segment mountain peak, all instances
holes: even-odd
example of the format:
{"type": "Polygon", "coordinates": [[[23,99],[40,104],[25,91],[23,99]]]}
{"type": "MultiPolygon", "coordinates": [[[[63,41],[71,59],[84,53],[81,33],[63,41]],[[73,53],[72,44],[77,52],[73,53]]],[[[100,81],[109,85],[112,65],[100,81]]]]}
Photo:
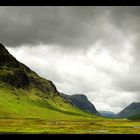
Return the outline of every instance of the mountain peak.
{"type": "Polygon", "coordinates": [[[10,54],[3,44],[1,42],[0,45],[0,55],[4,55],[2,56],[6,55],[10,55],[10,54]]]}
{"type": "MultiPolygon", "coordinates": [[[[3,46],[0,42],[0,56],[4,56],[4,55],[8,54],[8,52],[4,46],[4,44],[3,46]]],[[[0,59],[0,61],[1,61],[1,60],[0,59]]]]}
{"type": "Polygon", "coordinates": [[[10,54],[3,44],[0,43],[0,82],[3,82],[9,85],[11,85],[17,88],[29,88],[34,87],[38,89],[44,93],[53,93],[57,95],[59,94],[54,84],[50,81],[43,78],[39,76],[29,68],[25,65],[16,60],[16,58],[10,54]]]}
{"type": "Polygon", "coordinates": [[[1,42],[0,45],[0,50],[3,49],[5,49],[6,50],[3,44],[1,42]]]}
{"type": "Polygon", "coordinates": [[[140,102],[133,102],[130,104],[140,104],[140,102]]]}
{"type": "Polygon", "coordinates": [[[4,66],[17,67],[19,66],[19,62],[10,54],[3,44],[0,43],[0,66],[4,66]]]}
{"type": "Polygon", "coordinates": [[[60,93],[60,96],[64,98],[64,99],[68,101],[75,106],[87,112],[92,113],[98,115],[100,115],[98,111],[96,109],[94,105],[90,102],[86,96],[87,95],[81,94],[67,95],[63,93],[60,93]]]}

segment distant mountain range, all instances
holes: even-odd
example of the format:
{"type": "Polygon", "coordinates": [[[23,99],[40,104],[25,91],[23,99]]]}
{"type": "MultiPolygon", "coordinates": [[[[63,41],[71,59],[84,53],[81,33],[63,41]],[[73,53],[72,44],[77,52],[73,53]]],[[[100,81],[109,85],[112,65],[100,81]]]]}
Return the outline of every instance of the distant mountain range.
{"type": "Polygon", "coordinates": [[[115,118],[115,113],[110,111],[99,111],[99,112],[103,117],[114,118],[115,118]]]}

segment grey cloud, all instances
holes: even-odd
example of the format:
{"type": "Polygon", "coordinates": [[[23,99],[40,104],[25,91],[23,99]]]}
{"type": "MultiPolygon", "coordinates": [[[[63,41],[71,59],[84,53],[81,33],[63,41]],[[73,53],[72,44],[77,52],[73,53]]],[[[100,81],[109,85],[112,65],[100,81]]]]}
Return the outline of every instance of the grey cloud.
{"type": "MultiPolygon", "coordinates": [[[[89,7],[0,7],[0,31],[1,29],[0,37],[2,42],[9,46],[19,46],[23,44],[30,44],[34,45],[38,43],[50,44],[54,44],[62,46],[65,48],[71,47],[81,49],[85,46],[86,50],[88,46],[93,44],[99,40],[104,40],[105,47],[110,45],[107,44],[115,44],[119,46],[119,44],[124,38],[124,33],[126,32],[125,28],[128,27],[129,30],[131,27],[124,24],[123,28],[121,28],[121,24],[126,23],[128,20],[139,17],[138,15],[139,7],[97,7],[89,7]],[[115,28],[120,31],[118,35],[114,33],[115,28]],[[106,27],[106,20],[109,27],[106,27]],[[131,16],[129,16],[129,12],[131,16]]],[[[112,46],[109,48],[117,48],[112,46]]]]}
{"type": "MultiPolygon", "coordinates": [[[[138,95],[135,91],[129,90],[130,86],[136,86],[136,83],[128,83],[131,79],[131,77],[128,78],[129,73],[125,73],[122,71],[115,71],[114,66],[117,67],[120,65],[116,64],[102,65],[99,67],[93,63],[98,62],[99,64],[98,60],[101,56],[97,56],[102,52],[95,53],[94,61],[87,57],[87,55],[79,52],[68,54],[70,53],[66,52],[62,56],[60,50],[55,52],[49,45],[45,46],[36,46],[36,49],[27,46],[16,48],[8,48],[11,53],[20,61],[27,65],[33,70],[43,77],[44,77],[53,81],[59,91],[68,94],[76,94],[81,93],[85,94],[94,105],[97,106],[97,109],[105,109],[114,111],[119,112],[124,107],[130,103],[137,100],[138,95]],[[88,61],[90,63],[84,63],[88,61]]],[[[104,63],[104,58],[101,57],[103,61],[104,63]]],[[[120,63],[124,64],[122,60],[120,63]]],[[[92,49],[95,49],[94,45],[92,49]]],[[[109,58],[112,59],[114,58],[109,58]]]]}
{"type": "Polygon", "coordinates": [[[140,91],[140,83],[139,85],[140,78],[135,75],[134,77],[129,79],[127,76],[125,79],[120,79],[118,83],[117,82],[117,86],[125,91],[135,92],[140,91]]]}
{"type": "Polygon", "coordinates": [[[119,7],[115,7],[111,8],[112,10],[110,12],[110,19],[112,20],[112,24],[114,24],[119,28],[123,29],[126,33],[129,33],[125,31],[129,30],[130,32],[133,28],[134,31],[134,28],[136,32],[138,28],[139,30],[138,26],[135,25],[139,25],[140,19],[140,14],[139,16],[140,10],[140,6],[127,6],[125,7],[121,6],[119,7]]]}
{"type": "Polygon", "coordinates": [[[0,17],[1,21],[0,22],[0,28],[1,32],[0,35],[2,42],[3,42],[7,45],[12,46],[19,46],[22,44],[33,44],[40,43],[52,44],[56,44],[64,46],[71,46],[86,45],[90,43],[93,43],[100,35],[100,29],[98,25],[100,24],[100,17],[104,11],[104,7],[103,9],[98,7],[0,7],[0,12],[1,10],[0,17]]]}

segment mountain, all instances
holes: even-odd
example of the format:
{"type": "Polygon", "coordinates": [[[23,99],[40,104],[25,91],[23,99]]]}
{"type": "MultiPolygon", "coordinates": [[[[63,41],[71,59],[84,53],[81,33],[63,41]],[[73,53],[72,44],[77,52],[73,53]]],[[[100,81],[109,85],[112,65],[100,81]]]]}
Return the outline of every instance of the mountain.
{"type": "Polygon", "coordinates": [[[99,112],[103,117],[114,118],[115,117],[115,113],[110,111],[99,111],[99,112]]]}
{"type": "Polygon", "coordinates": [[[128,118],[132,116],[136,116],[136,115],[140,114],[140,102],[134,102],[129,105],[115,116],[118,118],[128,118]]]}
{"type": "Polygon", "coordinates": [[[52,81],[43,78],[29,68],[25,65],[21,63],[12,56],[4,46],[4,45],[0,44],[0,117],[7,118],[32,118],[55,119],[70,119],[75,118],[96,117],[94,114],[87,113],[84,111],[76,107],[65,100],[60,96],[58,91],[52,81]]]}
{"type": "Polygon", "coordinates": [[[0,81],[4,82],[13,86],[17,88],[19,88],[26,89],[30,87],[34,87],[42,91],[42,92],[46,92],[50,94],[51,93],[55,95],[57,95],[59,94],[56,88],[52,82],[43,78],[40,77],[34,72],[29,68],[23,64],[17,61],[5,48],[1,43],[0,46],[0,81]]]}
{"type": "Polygon", "coordinates": [[[84,94],[77,94],[71,95],[67,95],[63,93],[60,93],[61,98],[62,97],[67,101],[68,101],[73,105],[81,109],[90,113],[97,114],[95,115],[100,115],[98,111],[97,111],[95,107],[87,98],[84,94]]]}

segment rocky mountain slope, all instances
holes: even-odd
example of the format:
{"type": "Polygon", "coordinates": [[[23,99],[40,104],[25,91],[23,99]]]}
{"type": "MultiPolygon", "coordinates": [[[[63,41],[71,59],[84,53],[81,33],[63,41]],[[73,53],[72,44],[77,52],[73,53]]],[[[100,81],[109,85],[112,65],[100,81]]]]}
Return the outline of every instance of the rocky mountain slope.
{"type": "Polygon", "coordinates": [[[60,93],[60,96],[64,98],[64,99],[68,101],[75,106],[85,111],[98,115],[100,115],[98,111],[97,111],[95,107],[87,98],[84,94],[79,94],[71,95],[67,95],[63,93],[60,93]]]}
{"type": "Polygon", "coordinates": [[[31,87],[33,87],[37,88],[43,92],[49,93],[49,94],[51,93],[55,95],[57,95],[59,94],[54,84],[50,81],[40,77],[41,76],[39,76],[29,68],[23,64],[17,61],[5,48],[1,43],[0,45],[0,81],[4,82],[13,86],[17,88],[28,89],[31,87]]]}
{"type": "Polygon", "coordinates": [[[126,118],[140,114],[140,102],[134,102],[129,105],[116,115],[117,118],[126,118]]]}

